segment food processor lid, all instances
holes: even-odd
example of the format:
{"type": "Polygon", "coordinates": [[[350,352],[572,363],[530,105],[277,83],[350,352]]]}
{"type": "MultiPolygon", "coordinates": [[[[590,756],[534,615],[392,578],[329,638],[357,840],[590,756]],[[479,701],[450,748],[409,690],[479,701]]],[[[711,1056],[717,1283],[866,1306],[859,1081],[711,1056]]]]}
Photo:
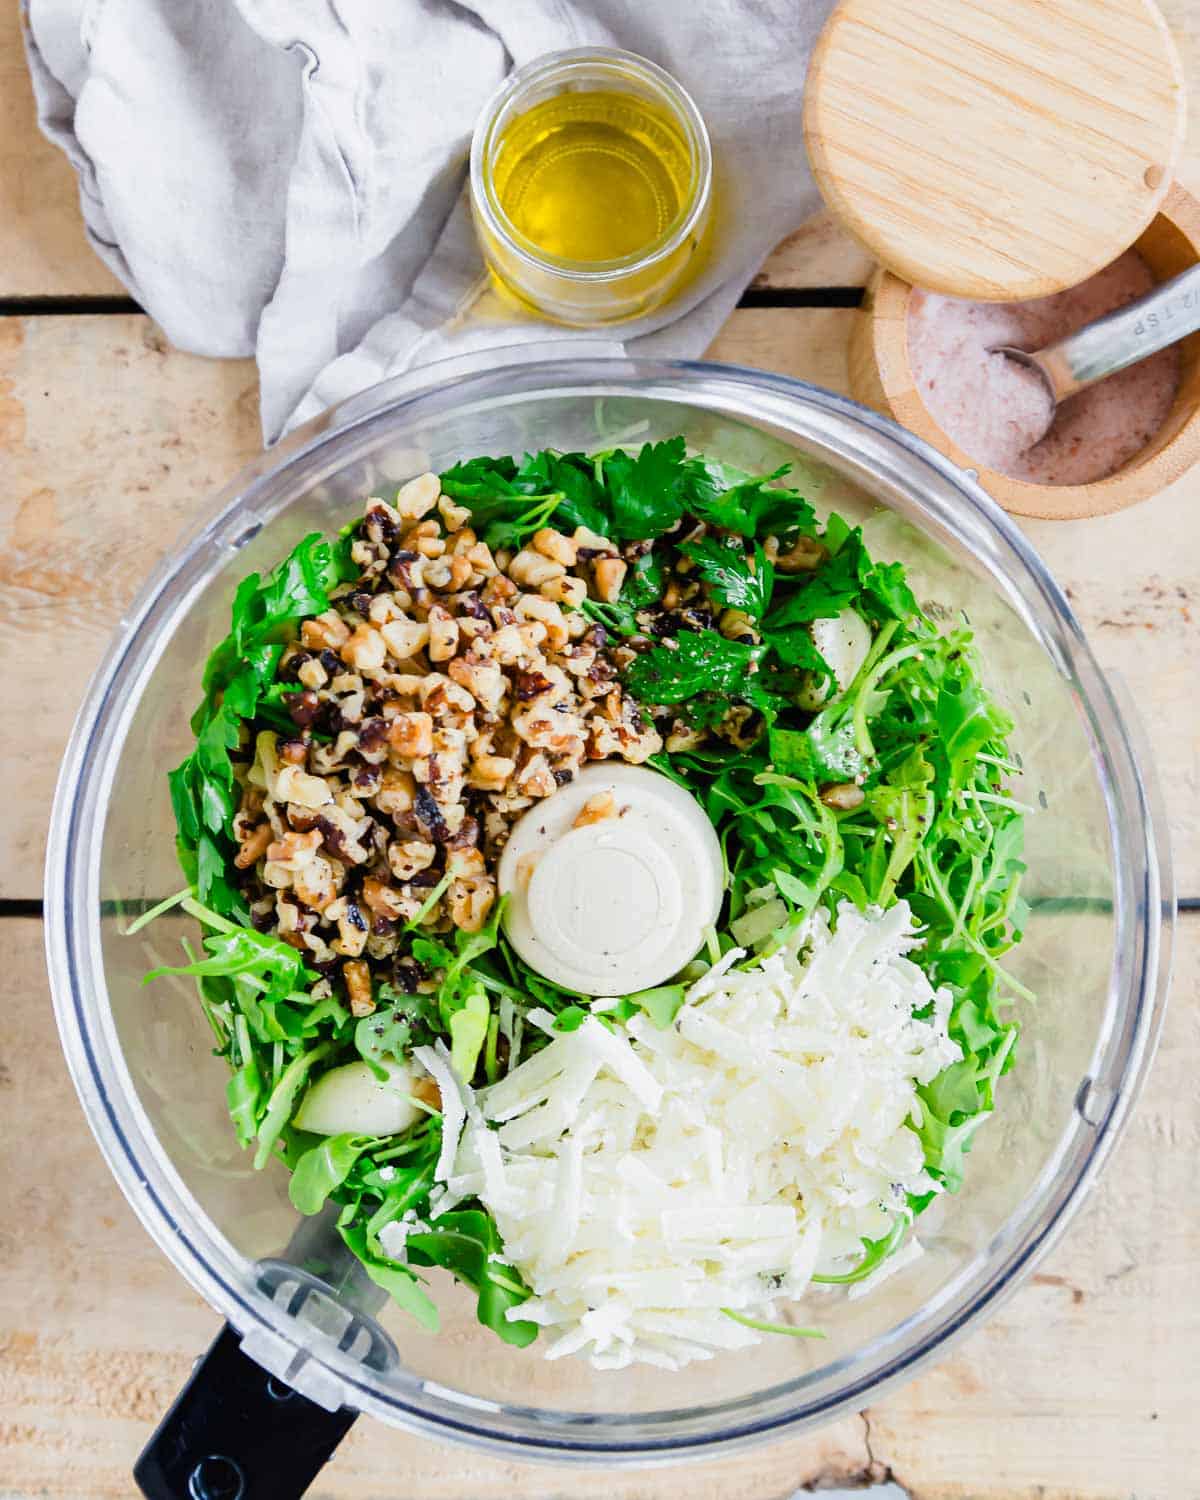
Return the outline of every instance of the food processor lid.
{"type": "Polygon", "coordinates": [[[1100,7],[1045,0],[981,0],[950,6],[943,0],[841,0],[817,43],[805,88],[804,131],[811,164],[822,196],[843,225],[887,268],[911,283],[946,295],[984,300],[1010,300],[1043,296],[1081,282],[1118,258],[1149,224],[1169,188],[1184,135],[1186,104],[1181,62],[1154,0],[1112,0],[1100,7]]]}

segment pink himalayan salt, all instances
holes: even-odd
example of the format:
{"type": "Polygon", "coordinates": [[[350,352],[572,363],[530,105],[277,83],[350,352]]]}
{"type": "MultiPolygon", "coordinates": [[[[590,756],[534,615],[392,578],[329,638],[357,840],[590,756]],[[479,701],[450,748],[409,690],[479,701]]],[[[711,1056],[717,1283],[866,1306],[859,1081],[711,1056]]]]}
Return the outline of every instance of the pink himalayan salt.
{"type": "Polygon", "coordinates": [[[1112,475],[1141,450],[1163,424],[1172,406],[1180,378],[1180,350],[1172,346],[1076,395],[1060,407],[1051,424],[1052,401],[1038,374],[1003,356],[987,352],[998,344],[1037,350],[1150,290],[1155,280],[1139,254],[1129,250],[1104,270],[1078,286],[1044,298],[1008,304],[966,302],[916,290],[911,300],[908,327],[909,356],[920,396],[934,420],[976,462],[1017,479],[1039,484],[1062,485],[1086,483],[1112,475]]]}

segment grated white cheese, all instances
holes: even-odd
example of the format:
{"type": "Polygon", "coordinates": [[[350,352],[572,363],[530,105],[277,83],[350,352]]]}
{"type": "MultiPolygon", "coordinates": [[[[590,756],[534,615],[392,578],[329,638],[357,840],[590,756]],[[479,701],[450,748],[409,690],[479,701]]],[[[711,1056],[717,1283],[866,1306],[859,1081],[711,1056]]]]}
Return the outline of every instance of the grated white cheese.
{"type": "MultiPolygon", "coordinates": [[[[722,1307],[759,1319],[778,1320],[777,1300],[801,1297],[815,1272],[842,1273],[860,1259],[862,1239],[885,1236],[909,1194],[931,1191],[918,1138],[910,1127],[917,1088],[962,1055],[946,1032],[951,998],[904,956],[919,940],[904,902],[865,915],[843,902],[833,932],[822,913],[809,922],[802,957],[785,950],[741,970],[742,953],[727,955],[690,989],[673,1028],[659,1032],[644,1015],[613,1031],[591,1017],[482,1092],[444,1118],[449,1147],[437,1169],[451,1200],[477,1195],[495,1215],[508,1256],[535,1292],[513,1315],[538,1322],[551,1336],[546,1358],[582,1353],[598,1368],[613,1369],[638,1361],[670,1368],[759,1341],[760,1335],[724,1316],[722,1307]]],[[[446,1059],[418,1054],[441,1085],[446,1059]]]]}
{"type": "Polygon", "coordinates": [[[426,1046],[413,1049],[413,1057],[422,1064],[438,1085],[442,1115],[442,1141],[435,1173],[436,1178],[443,1182],[448,1180],[460,1142],[460,1137],[466,1121],[466,1110],[463,1100],[463,1093],[451,1066],[450,1055],[443,1042],[439,1039],[432,1047],[426,1046]]]}

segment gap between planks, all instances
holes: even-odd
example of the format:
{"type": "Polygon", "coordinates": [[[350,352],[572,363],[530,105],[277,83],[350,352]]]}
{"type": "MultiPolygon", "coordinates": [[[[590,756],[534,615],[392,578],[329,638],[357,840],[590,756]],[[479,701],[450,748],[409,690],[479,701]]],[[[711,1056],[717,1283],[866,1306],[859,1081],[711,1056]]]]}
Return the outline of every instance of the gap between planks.
{"type": "MultiPolygon", "coordinates": [[[[37,317],[142,315],[145,311],[133,298],[119,296],[30,296],[0,298],[0,317],[23,318],[37,317]]],[[[806,309],[833,308],[856,309],[862,304],[865,289],[859,285],[816,287],[794,287],[752,284],[743,291],[736,305],[737,309],[806,309]]]]}

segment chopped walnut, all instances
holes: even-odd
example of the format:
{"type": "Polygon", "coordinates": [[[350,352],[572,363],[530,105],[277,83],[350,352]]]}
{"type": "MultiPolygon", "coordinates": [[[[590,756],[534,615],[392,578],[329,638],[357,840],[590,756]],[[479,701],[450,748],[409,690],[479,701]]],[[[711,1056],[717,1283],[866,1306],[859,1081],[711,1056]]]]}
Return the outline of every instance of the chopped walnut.
{"type": "Polygon", "coordinates": [[[345,962],[342,969],[350,1004],[351,1013],[354,1017],[359,1018],[372,1014],[376,1008],[372,993],[372,983],[368,964],[360,959],[345,962]]]}

